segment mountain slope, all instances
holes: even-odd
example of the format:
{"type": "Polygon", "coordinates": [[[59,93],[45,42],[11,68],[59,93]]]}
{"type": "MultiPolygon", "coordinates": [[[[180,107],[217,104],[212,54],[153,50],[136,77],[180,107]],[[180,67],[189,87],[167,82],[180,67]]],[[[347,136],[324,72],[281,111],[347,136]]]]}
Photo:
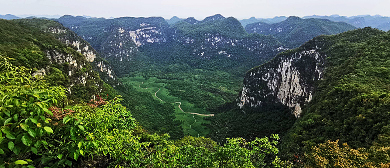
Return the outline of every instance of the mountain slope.
{"type": "Polygon", "coordinates": [[[21,19],[14,21],[16,22],[33,27],[37,28],[45,32],[50,33],[57,39],[68,46],[73,48],[78,52],[82,54],[91,65],[96,72],[99,72],[100,77],[106,82],[113,85],[113,86],[118,85],[117,77],[108,62],[99,55],[91,45],[72,31],[55,21],[48,20],[42,19],[38,19],[32,18],[34,19],[21,19]]]}
{"type": "Polygon", "coordinates": [[[271,35],[277,38],[281,42],[285,45],[291,48],[297,47],[301,45],[305,42],[317,36],[322,35],[329,35],[336,34],[350,30],[356,29],[355,27],[350,25],[346,23],[338,22],[333,22],[328,20],[322,19],[302,19],[298,17],[291,16],[285,20],[279,23],[271,24],[264,23],[260,22],[247,25],[245,28],[248,33],[257,33],[267,35],[271,35]]]}
{"type": "Polygon", "coordinates": [[[297,145],[305,148],[300,149],[308,150],[312,144],[322,143],[326,140],[330,140],[334,141],[339,139],[341,143],[346,142],[353,148],[377,146],[382,146],[388,143],[387,139],[390,133],[386,128],[389,126],[390,116],[388,113],[389,103],[389,60],[389,34],[378,30],[365,28],[325,38],[327,45],[322,50],[327,56],[323,79],[318,82],[316,92],[311,102],[303,109],[302,118],[295,124],[288,137],[289,141],[286,144],[288,150],[295,151],[297,145]]]}
{"type": "Polygon", "coordinates": [[[328,140],[334,141],[339,140],[340,143],[348,143],[353,149],[366,148],[373,155],[388,144],[387,139],[390,133],[387,128],[390,124],[390,117],[388,113],[389,103],[389,66],[390,34],[376,29],[364,28],[335,35],[317,37],[298,48],[280,54],[273,60],[248,72],[244,81],[244,88],[241,93],[241,99],[238,104],[246,111],[254,112],[269,104],[282,104],[290,108],[295,115],[300,117],[289,132],[283,139],[282,150],[286,157],[292,158],[293,155],[300,156],[309,151],[317,144],[324,143],[328,140]]]}
{"type": "MultiPolygon", "coordinates": [[[[75,100],[90,100],[95,94],[93,93],[101,93],[104,88],[108,89],[100,78],[98,73],[95,72],[86,57],[68,45],[58,40],[56,36],[51,33],[46,33],[40,29],[22,20],[16,20],[12,21],[0,20],[1,24],[1,32],[0,53],[4,56],[13,58],[13,64],[19,66],[23,66],[34,69],[34,75],[42,75],[53,85],[61,85],[68,89],[69,97],[75,100]]],[[[33,22],[51,23],[51,21],[43,20],[34,20],[33,22]]],[[[54,30],[63,32],[64,30],[56,29],[54,30]]]]}
{"type": "Polygon", "coordinates": [[[105,59],[115,66],[113,68],[116,73],[120,76],[136,70],[142,67],[142,62],[145,62],[144,58],[138,50],[138,47],[150,43],[162,43],[166,41],[165,34],[161,33],[170,25],[161,17],[149,18],[136,18],[128,17],[112,19],[75,17],[71,16],[63,16],[57,20],[75,32],[89,42],[102,56],[105,59]]]}

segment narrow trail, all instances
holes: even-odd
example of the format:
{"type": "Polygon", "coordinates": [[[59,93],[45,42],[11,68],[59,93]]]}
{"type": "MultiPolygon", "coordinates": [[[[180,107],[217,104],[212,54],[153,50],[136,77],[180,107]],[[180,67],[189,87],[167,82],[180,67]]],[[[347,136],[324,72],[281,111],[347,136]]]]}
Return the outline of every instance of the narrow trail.
{"type": "MultiPolygon", "coordinates": [[[[175,102],[175,104],[178,103],[180,104],[178,106],[180,110],[184,113],[196,115],[202,116],[206,116],[211,117],[215,115],[213,114],[202,114],[198,113],[186,112],[181,108],[181,102],[175,102]]],[[[162,88],[158,88],[160,89],[156,92],[155,93],[155,97],[159,99],[161,101],[165,103],[165,101],[164,101],[160,98],[157,96],[157,94],[160,90],[162,88]]],[[[196,123],[196,120],[195,121],[196,123]]]]}
{"type": "Polygon", "coordinates": [[[214,116],[214,114],[202,114],[198,113],[186,112],[181,108],[181,102],[176,102],[174,103],[179,103],[178,108],[179,106],[179,108],[183,113],[194,114],[192,115],[206,116],[214,116]]]}
{"type": "Polygon", "coordinates": [[[155,91],[155,97],[159,99],[161,101],[165,103],[165,101],[164,101],[160,98],[157,96],[157,94],[160,90],[160,87],[159,89],[156,93],[155,91]]]}

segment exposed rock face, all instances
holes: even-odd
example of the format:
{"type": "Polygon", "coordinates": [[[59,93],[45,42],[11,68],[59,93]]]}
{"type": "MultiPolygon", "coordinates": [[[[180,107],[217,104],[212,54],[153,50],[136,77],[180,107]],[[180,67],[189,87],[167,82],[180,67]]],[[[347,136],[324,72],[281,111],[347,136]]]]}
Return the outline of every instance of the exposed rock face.
{"type": "Polygon", "coordinates": [[[193,38],[189,36],[175,36],[178,38],[174,38],[175,41],[184,45],[192,49],[192,55],[205,59],[209,59],[214,57],[218,57],[239,58],[239,55],[242,55],[242,53],[237,52],[238,50],[250,53],[259,57],[269,55],[269,54],[274,55],[279,52],[287,50],[282,45],[272,38],[257,37],[249,38],[234,38],[225,36],[218,33],[205,33],[202,39],[197,38],[193,38]]]}
{"type": "Polygon", "coordinates": [[[240,92],[238,106],[243,109],[248,109],[252,111],[255,111],[268,103],[281,103],[291,108],[295,116],[299,118],[301,111],[301,107],[307,102],[311,101],[313,93],[315,90],[314,82],[322,78],[325,65],[324,64],[326,54],[321,54],[320,50],[323,43],[314,40],[298,49],[279,54],[276,58],[265,64],[251,70],[246,74],[242,91],[240,92]]]}
{"type": "Polygon", "coordinates": [[[97,61],[96,66],[99,66],[98,70],[103,70],[107,69],[106,73],[112,72],[112,75],[114,71],[119,75],[128,73],[139,66],[139,62],[140,56],[138,48],[145,45],[160,44],[167,42],[167,35],[165,31],[169,26],[167,22],[162,18],[158,17],[144,18],[139,18],[127,17],[112,19],[103,19],[90,21],[86,18],[80,18],[69,16],[59,18],[59,21],[77,33],[91,44],[102,56],[105,59],[113,65],[115,65],[113,70],[108,64],[102,65],[106,63],[97,61]],[[95,29],[89,29],[92,24],[95,29]],[[107,68],[100,68],[105,67],[107,68]]]}
{"type": "MultiPolygon", "coordinates": [[[[62,42],[63,43],[73,48],[78,52],[83,55],[88,62],[92,65],[93,69],[100,73],[101,78],[106,82],[116,85],[118,83],[114,72],[108,62],[101,58],[94,48],[93,50],[91,45],[72,31],[67,28],[66,28],[58,23],[55,23],[43,31],[48,32],[54,34],[56,38],[62,42]]],[[[74,64],[71,62],[69,62],[70,65],[74,64]]],[[[59,61],[55,59],[54,59],[54,61],[59,61]]],[[[70,75],[73,72],[69,72],[70,75]]],[[[62,62],[56,62],[59,63],[64,63],[62,62]]],[[[71,57],[67,57],[68,59],[71,57]]],[[[55,50],[54,53],[56,53],[55,50]]]]}
{"type": "MultiPolygon", "coordinates": [[[[83,59],[77,59],[77,56],[70,54],[66,54],[59,52],[55,50],[51,50],[46,52],[46,56],[49,60],[51,65],[52,64],[67,64],[70,66],[67,66],[68,76],[71,80],[69,82],[68,92],[71,94],[72,86],[79,84],[81,84],[84,86],[86,85],[87,79],[91,80],[95,80],[91,77],[90,73],[92,73],[92,71],[87,71],[83,73],[79,73],[82,68],[85,67],[88,62],[83,59]]],[[[45,70],[40,70],[34,73],[44,72],[42,73],[45,74],[45,70]]],[[[46,68],[49,69],[49,67],[46,68]]]]}

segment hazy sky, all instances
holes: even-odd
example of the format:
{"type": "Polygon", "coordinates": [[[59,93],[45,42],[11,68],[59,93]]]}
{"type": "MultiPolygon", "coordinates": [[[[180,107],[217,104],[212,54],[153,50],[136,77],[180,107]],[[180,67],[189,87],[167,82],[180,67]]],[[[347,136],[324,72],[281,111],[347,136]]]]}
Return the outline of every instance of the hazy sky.
{"type": "Polygon", "coordinates": [[[193,17],[199,19],[219,13],[225,16],[232,16],[241,19],[248,18],[254,16],[258,18],[267,18],[277,16],[287,16],[328,15],[337,14],[345,16],[362,15],[377,15],[390,16],[390,0],[0,0],[0,15],[8,14],[21,15],[25,14],[42,15],[63,15],[67,14],[74,15],[86,15],[96,17],[111,17],[132,16],[136,17],[141,16],[161,16],[165,18],[169,18],[173,16],[178,16],[182,18],[193,17]]]}

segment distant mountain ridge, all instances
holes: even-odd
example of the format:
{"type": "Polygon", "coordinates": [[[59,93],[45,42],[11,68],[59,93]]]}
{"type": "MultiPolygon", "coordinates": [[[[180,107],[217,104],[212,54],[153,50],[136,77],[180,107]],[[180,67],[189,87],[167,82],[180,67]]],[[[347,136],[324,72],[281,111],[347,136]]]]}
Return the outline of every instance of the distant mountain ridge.
{"type": "Polygon", "coordinates": [[[315,15],[311,16],[306,16],[302,18],[317,18],[326,19],[337,22],[343,22],[348,23],[356,27],[361,28],[368,27],[377,28],[381,30],[386,31],[390,30],[390,17],[383,16],[377,15],[373,16],[369,15],[361,15],[348,17],[344,16],[335,15],[327,16],[322,16],[315,15]]]}
{"type": "Polygon", "coordinates": [[[21,18],[14,15],[8,14],[4,15],[0,15],[0,19],[10,20],[14,19],[18,19],[21,18]]]}
{"type": "Polygon", "coordinates": [[[247,25],[245,28],[248,33],[257,33],[265,35],[271,35],[277,38],[281,42],[290,48],[294,48],[299,46],[305,42],[317,36],[322,35],[329,35],[341,33],[350,30],[356,29],[357,28],[346,23],[340,22],[333,22],[329,20],[323,19],[317,19],[313,18],[307,19],[303,19],[294,16],[290,16],[290,17],[283,21],[278,23],[270,24],[260,22],[247,25]]]}
{"type": "Polygon", "coordinates": [[[242,27],[246,27],[246,25],[258,22],[262,22],[270,24],[277,23],[285,20],[288,18],[285,16],[276,16],[278,17],[270,18],[258,18],[252,17],[248,19],[244,19],[240,20],[240,23],[244,26],[242,27]]]}
{"type": "Polygon", "coordinates": [[[176,16],[174,16],[170,19],[166,19],[166,21],[169,22],[167,23],[171,25],[183,20],[183,19],[180,18],[176,16]]]}
{"type": "Polygon", "coordinates": [[[283,50],[283,46],[274,38],[266,36],[248,36],[244,29],[237,19],[231,17],[226,18],[219,14],[208,17],[201,21],[191,17],[170,25],[162,18],[133,18],[129,17],[112,19],[92,18],[64,16],[57,20],[77,33],[86,40],[103,55],[104,58],[114,64],[117,73],[127,73],[132,71],[126,68],[135,67],[141,63],[134,63],[141,58],[145,63],[145,59],[151,59],[155,61],[160,61],[173,59],[178,61],[191,62],[200,59],[209,59],[213,58],[230,60],[230,63],[233,67],[239,65],[236,60],[243,62],[249,58],[253,61],[248,61],[253,67],[255,62],[261,63],[264,58],[269,59],[271,55],[283,50]],[[178,50],[182,53],[180,57],[170,58],[174,52],[159,52],[165,50],[173,51],[178,50]],[[140,51],[146,51],[147,58],[140,51]],[[130,64],[135,66],[128,66],[130,61],[130,64]],[[240,50],[244,52],[236,52],[240,50]],[[245,56],[245,58],[239,58],[245,56]]]}

